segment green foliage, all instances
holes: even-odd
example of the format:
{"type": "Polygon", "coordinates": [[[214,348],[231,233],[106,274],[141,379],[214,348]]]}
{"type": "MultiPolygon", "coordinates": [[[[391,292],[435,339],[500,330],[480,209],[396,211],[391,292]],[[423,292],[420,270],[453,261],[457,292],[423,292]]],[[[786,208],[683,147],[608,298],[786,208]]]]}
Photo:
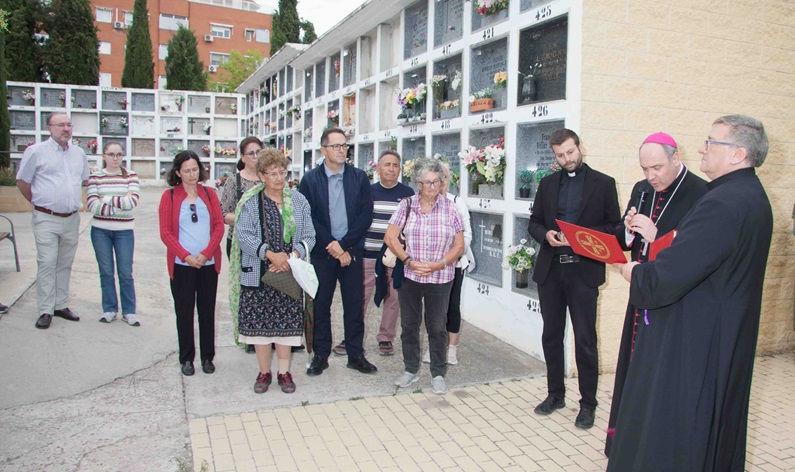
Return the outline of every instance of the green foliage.
{"type": "Polygon", "coordinates": [[[34,0],[0,0],[0,6],[7,14],[7,26],[5,50],[5,55],[0,57],[6,65],[7,80],[34,82],[43,82],[42,61],[42,47],[33,39],[34,35],[39,32],[39,27],[42,16],[41,2],[34,0]]]}
{"type": "Polygon", "coordinates": [[[4,166],[0,166],[0,186],[16,186],[16,175],[14,171],[6,165],[4,166]]]}
{"type": "Polygon", "coordinates": [[[531,187],[530,185],[534,178],[534,172],[530,170],[521,170],[518,175],[518,179],[521,184],[520,188],[526,189],[531,187]]]}
{"type": "Polygon", "coordinates": [[[313,23],[310,21],[302,18],[300,22],[300,28],[303,33],[300,41],[304,44],[310,44],[316,40],[317,36],[313,23]]]}
{"type": "Polygon", "coordinates": [[[298,43],[300,39],[299,37],[300,31],[300,22],[297,11],[297,0],[279,0],[278,9],[273,15],[272,25],[271,46],[270,55],[274,55],[285,43],[298,43]]]}
{"type": "Polygon", "coordinates": [[[228,60],[220,65],[218,73],[219,80],[211,84],[211,91],[232,93],[242,83],[262,64],[263,60],[261,53],[257,50],[247,50],[245,55],[236,50],[232,50],[228,60]]]}
{"type": "Polygon", "coordinates": [[[49,37],[44,46],[44,67],[51,81],[55,83],[83,85],[98,85],[100,63],[98,49],[99,45],[92,7],[89,0],[51,0],[47,14],[44,18],[44,29],[49,37]]]}
{"type": "Polygon", "coordinates": [[[207,74],[204,68],[204,64],[199,59],[197,47],[197,40],[192,30],[180,26],[168,44],[168,56],[166,60],[166,75],[167,81],[166,88],[170,90],[181,90],[204,91],[207,87],[207,74]]]}
{"type": "Polygon", "coordinates": [[[125,57],[125,64],[121,82],[122,87],[141,88],[154,88],[154,64],[152,54],[152,45],[149,28],[149,22],[147,4],[146,0],[136,0],[133,15],[133,23],[127,34],[125,57]]]}

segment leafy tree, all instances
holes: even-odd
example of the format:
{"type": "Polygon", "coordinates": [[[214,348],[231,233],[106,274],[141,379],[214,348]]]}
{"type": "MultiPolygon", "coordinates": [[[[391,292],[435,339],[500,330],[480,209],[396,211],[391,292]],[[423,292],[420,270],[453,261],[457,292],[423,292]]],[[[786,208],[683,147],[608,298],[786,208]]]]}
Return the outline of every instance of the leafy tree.
{"type": "Polygon", "coordinates": [[[168,56],[166,60],[166,88],[170,90],[183,90],[204,91],[207,87],[207,74],[204,68],[204,64],[199,59],[197,47],[197,39],[192,31],[180,25],[179,29],[168,43],[168,56]]]}
{"type": "Polygon", "coordinates": [[[237,87],[243,82],[262,64],[263,60],[261,53],[257,50],[248,50],[245,55],[236,50],[232,50],[228,60],[220,65],[218,74],[220,79],[211,85],[211,90],[218,92],[234,92],[237,87]]]}
{"type": "Polygon", "coordinates": [[[302,44],[310,44],[316,40],[317,36],[313,23],[310,21],[302,18],[300,22],[300,28],[303,33],[301,40],[302,44]]]}
{"type": "Polygon", "coordinates": [[[44,46],[44,67],[50,80],[55,83],[82,85],[98,85],[100,60],[98,51],[99,45],[92,7],[89,0],[51,0],[44,22],[44,29],[49,37],[44,46]]]}
{"type": "MultiPolygon", "coordinates": [[[[7,61],[0,59],[0,168],[7,168],[10,163],[10,119],[8,109],[6,80],[7,76],[6,67],[7,61]]],[[[0,58],[5,58],[5,40],[7,33],[7,12],[0,8],[0,58]]]]}
{"type": "Polygon", "coordinates": [[[279,0],[278,7],[278,11],[274,13],[272,22],[271,55],[275,54],[285,43],[299,43],[300,22],[297,10],[297,0],[279,0]]]}
{"type": "Polygon", "coordinates": [[[122,87],[141,88],[154,88],[154,64],[152,54],[152,44],[150,34],[147,4],[146,0],[136,0],[133,13],[133,23],[127,34],[125,57],[125,64],[121,82],[122,87]]]}
{"type": "Polygon", "coordinates": [[[0,0],[0,7],[6,11],[7,15],[6,46],[5,55],[0,57],[5,62],[9,80],[32,82],[43,82],[42,59],[42,48],[34,38],[35,34],[40,32],[39,27],[42,16],[41,2],[36,0],[0,0]]]}

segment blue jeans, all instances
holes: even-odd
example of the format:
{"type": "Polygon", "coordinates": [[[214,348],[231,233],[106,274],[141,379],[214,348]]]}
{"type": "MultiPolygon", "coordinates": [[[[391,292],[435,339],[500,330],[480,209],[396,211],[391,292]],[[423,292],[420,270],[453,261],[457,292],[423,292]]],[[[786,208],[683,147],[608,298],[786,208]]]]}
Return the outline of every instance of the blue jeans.
{"type": "Polygon", "coordinates": [[[118,273],[122,307],[122,314],[136,314],[136,301],[133,274],[134,230],[125,230],[115,231],[91,227],[91,238],[99,268],[102,297],[102,307],[104,312],[118,313],[118,301],[114,276],[114,265],[118,273]],[[116,263],[114,264],[114,251],[116,256],[116,263]]]}

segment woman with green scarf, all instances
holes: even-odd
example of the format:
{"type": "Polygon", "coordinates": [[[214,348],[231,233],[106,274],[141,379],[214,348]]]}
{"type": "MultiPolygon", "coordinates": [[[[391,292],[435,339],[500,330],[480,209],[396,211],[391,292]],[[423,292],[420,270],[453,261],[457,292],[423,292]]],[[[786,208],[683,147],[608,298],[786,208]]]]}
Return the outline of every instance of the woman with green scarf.
{"type": "Polygon", "coordinates": [[[282,273],[291,271],[288,261],[291,257],[305,258],[307,247],[310,252],[315,245],[315,233],[307,200],[296,190],[288,188],[286,181],[288,161],[278,149],[266,148],[257,153],[256,171],[261,183],[244,193],[235,211],[235,228],[237,235],[233,240],[230,262],[230,307],[236,322],[235,334],[238,345],[254,345],[260,369],[254,387],[255,393],[265,393],[272,381],[271,366],[271,344],[275,343],[278,360],[278,383],[284,393],[295,392],[295,384],[289,371],[291,346],[301,346],[303,327],[303,303],[261,281],[261,276],[267,272],[282,273]]]}

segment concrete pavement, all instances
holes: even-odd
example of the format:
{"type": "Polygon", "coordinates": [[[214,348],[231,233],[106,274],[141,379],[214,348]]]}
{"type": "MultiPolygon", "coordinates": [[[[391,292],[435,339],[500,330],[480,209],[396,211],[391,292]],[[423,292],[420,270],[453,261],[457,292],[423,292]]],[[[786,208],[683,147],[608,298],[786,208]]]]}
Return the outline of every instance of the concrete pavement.
{"type": "MultiPolygon", "coordinates": [[[[251,470],[260,471],[327,470],[603,470],[607,461],[601,453],[613,375],[601,376],[596,426],[587,432],[572,427],[577,412],[576,379],[568,379],[567,408],[546,417],[537,417],[531,410],[545,395],[544,364],[465,323],[458,365],[449,368],[447,396],[430,394],[430,377],[425,364],[420,383],[401,391],[391,384],[402,371],[401,356],[379,357],[375,337],[379,313],[371,303],[367,318],[366,351],[380,372],[369,377],[345,368],[345,357],[332,356],[330,369],[311,380],[305,374],[306,353],[295,354],[291,368],[298,388],[294,395],[283,394],[275,384],[263,396],[252,393],[257,370],[255,358],[233,346],[224,269],[220,282],[216,315],[216,374],[183,377],[179,371],[173,309],[165,263],[165,252],[157,230],[157,205],[163,188],[146,187],[137,214],[135,272],[141,328],[133,328],[119,321],[109,325],[96,322],[101,314],[98,272],[88,231],[89,216],[82,214],[80,244],[73,271],[70,307],[82,317],[79,324],[55,318],[49,331],[36,330],[35,251],[28,214],[10,214],[18,230],[22,272],[15,273],[10,244],[0,242],[0,301],[13,306],[0,322],[0,471],[126,471],[251,470]]],[[[748,470],[795,470],[795,398],[795,353],[757,359],[749,420],[748,470]]],[[[342,335],[339,300],[337,296],[334,321],[335,340],[342,335]]]]}

